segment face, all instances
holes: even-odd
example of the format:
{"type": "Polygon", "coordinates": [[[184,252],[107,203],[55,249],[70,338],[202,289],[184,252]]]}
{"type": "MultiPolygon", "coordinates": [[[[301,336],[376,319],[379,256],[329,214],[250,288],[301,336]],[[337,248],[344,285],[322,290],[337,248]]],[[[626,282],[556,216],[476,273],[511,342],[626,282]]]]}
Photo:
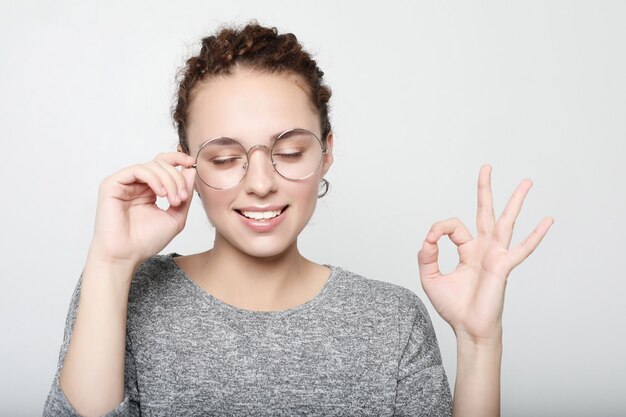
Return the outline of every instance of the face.
{"type": "MultiPolygon", "coordinates": [[[[322,164],[310,177],[303,180],[287,180],[274,171],[267,148],[253,148],[249,155],[249,165],[244,179],[236,186],[223,190],[214,189],[207,186],[196,176],[195,187],[201,197],[206,213],[216,229],[215,249],[221,244],[256,257],[267,257],[280,255],[296,244],[297,237],[311,217],[316,206],[320,180],[332,164],[332,134],[328,135],[327,151],[322,164]],[[259,220],[262,216],[272,218],[259,220]]],[[[255,145],[264,145],[271,149],[272,138],[288,129],[301,128],[313,132],[321,139],[319,115],[307,95],[303,80],[297,76],[284,74],[266,74],[238,69],[230,76],[213,79],[197,87],[189,109],[187,133],[191,155],[196,156],[199,148],[208,139],[223,136],[239,140],[247,151],[255,145]]]]}

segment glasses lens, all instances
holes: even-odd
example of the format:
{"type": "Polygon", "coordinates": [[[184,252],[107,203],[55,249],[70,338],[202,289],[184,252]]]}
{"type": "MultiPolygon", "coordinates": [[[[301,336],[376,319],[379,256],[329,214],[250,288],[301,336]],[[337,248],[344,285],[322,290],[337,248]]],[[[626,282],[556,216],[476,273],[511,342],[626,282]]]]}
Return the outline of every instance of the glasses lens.
{"type": "Polygon", "coordinates": [[[319,141],[312,133],[306,131],[296,130],[288,133],[283,136],[276,141],[272,149],[272,157],[276,170],[283,176],[288,179],[297,180],[306,178],[315,172],[321,163],[323,154],[321,145],[319,141]]]}
{"type": "Polygon", "coordinates": [[[247,158],[245,150],[240,143],[232,139],[226,138],[219,138],[211,141],[202,148],[198,156],[197,167],[198,174],[204,183],[211,187],[220,189],[229,188],[239,183],[245,174],[247,158]]]}

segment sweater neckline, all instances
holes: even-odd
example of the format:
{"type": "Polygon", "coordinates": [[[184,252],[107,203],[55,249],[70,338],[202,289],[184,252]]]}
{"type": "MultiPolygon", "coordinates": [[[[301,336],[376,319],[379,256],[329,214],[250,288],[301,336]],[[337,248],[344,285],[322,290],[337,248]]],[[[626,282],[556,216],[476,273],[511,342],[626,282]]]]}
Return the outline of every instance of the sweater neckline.
{"type": "Polygon", "coordinates": [[[309,310],[324,301],[329,295],[337,280],[338,272],[338,268],[332,265],[322,264],[330,269],[330,274],[321,290],[312,298],[304,303],[284,310],[272,311],[259,311],[240,308],[224,302],[212,295],[202,288],[177,265],[173,258],[181,255],[175,252],[165,255],[166,260],[170,263],[177,276],[196,294],[212,306],[228,314],[234,315],[243,318],[280,318],[300,314],[309,310]]]}

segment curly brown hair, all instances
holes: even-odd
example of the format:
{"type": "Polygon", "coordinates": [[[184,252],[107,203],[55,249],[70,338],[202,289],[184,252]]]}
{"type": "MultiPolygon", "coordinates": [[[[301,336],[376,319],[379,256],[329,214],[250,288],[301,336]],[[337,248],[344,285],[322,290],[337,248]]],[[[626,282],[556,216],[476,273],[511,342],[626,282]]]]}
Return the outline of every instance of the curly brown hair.
{"type": "Polygon", "coordinates": [[[177,77],[178,88],[175,106],[172,110],[174,125],[177,129],[181,148],[188,154],[189,149],[186,131],[190,103],[193,97],[194,87],[199,83],[214,77],[232,74],[232,68],[239,67],[265,73],[292,74],[301,76],[306,82],[310,99],[319,112],[322,135],[321,141],[326,148],[327,137],[331,130],[329,118],[329,100],[332,94],[331,89],[323,83],[323,74],[309,53],[305,51],[293,33],[278,34],[276,27],[265,27],[252,20],[242,28],[232,27],[221,27],[216,34],[202,39],[202,46],[199,54],[187,59],[186,65],[179,70],[177,77]]]}

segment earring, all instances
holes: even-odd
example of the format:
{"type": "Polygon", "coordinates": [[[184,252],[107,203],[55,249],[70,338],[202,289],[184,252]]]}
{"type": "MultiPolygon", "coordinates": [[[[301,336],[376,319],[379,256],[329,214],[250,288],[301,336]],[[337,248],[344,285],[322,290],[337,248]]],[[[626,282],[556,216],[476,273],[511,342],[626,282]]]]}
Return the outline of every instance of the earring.
{"type": "Polygon", "coordinates": [[[318,198],[321,198],[325,196],[329,190],[330,185],[329,181],[324,178],[323,177],[320,181],[320,190],[322,190],[318,192],[318,198]]]}

